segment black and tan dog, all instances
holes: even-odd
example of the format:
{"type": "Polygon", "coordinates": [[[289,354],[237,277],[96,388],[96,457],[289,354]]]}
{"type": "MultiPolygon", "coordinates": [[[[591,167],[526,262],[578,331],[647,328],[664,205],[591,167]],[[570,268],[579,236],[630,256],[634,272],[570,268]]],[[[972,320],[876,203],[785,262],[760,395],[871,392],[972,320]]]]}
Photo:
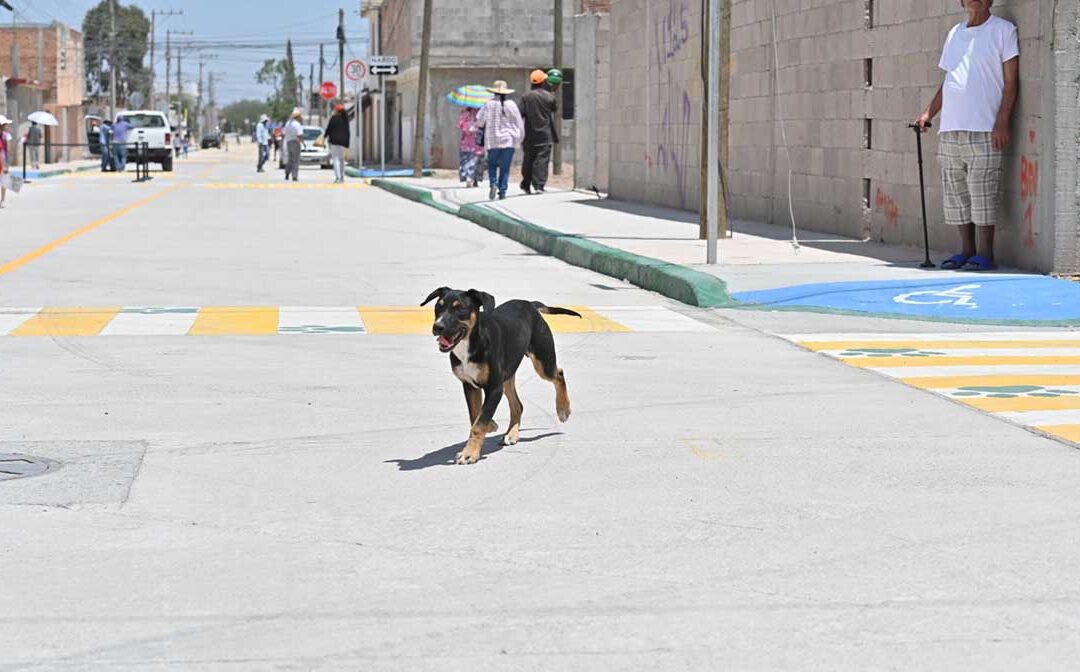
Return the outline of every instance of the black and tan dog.
{"type": "Polygon", "coordinates": [[[524,357],[529,356],[539,377],[554,384],[556,392],[556,410],[560,421],[565,422],[570,417],[571,409],[563,370],[557,367],[554,340],[550,329],[540,314],[582,316],[572,310],[550,307],[538,302],[513,300],[496,307],[494,296],[474,289],[464,291],[441,287],[430,294],[421,305],[437,299],[432,331],[441,352],[450,354],[452,372],[462,382],[471,424],[470,436],[465,447],[456,457],[457,464],[470,464],[478,461],[485,435],[499,430],[493,416],[505,393],[510,405],[510,424],[503,440],[503,445],[512,445],[518,442],[523,407],[515,387],[516,372],[524,357]]]}

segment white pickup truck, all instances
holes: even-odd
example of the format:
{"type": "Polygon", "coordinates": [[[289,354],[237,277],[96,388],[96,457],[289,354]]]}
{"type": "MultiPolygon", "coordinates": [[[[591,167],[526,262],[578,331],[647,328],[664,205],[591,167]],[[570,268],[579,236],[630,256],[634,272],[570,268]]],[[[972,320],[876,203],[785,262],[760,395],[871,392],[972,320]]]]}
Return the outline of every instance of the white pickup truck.
{"type": "Polygon", "coordinates": [[[153,110],[118,111],[117,117],[124,116],[132,127],[127,138],[129,161],[134,161],[140,150],[142,143],[146,143],[150,162],[160,164],[162,170],[167,172],[173,169],[172,131],[166,115],[162,112],[153,110]]]}

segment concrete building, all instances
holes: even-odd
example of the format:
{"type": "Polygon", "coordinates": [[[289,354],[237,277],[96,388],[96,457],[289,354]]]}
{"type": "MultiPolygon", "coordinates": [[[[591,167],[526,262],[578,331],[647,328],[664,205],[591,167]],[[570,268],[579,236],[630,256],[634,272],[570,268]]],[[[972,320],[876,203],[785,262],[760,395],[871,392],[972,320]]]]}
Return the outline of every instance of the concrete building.
{"type": "MultiPolygon", "coordinates": [[[[6,93],[5,114],[19,124],[13,135],[20,138],[27,128],[26,115],[41,109],[54,114],[60,123],[58,127],[47,129],[46,138],[48,143],[67,144],[85,143],[83,124],[83,103],[85,80],[83,36],[80,32],[58,22],[47,24],[19,24],[15,26],[0,27],[0,72],[5,74],[6,93]]],[[[44,153],[45,161],[57,161],[80,157],[84,154],[80,148],[64,148],[44,153]]]]}
{"type": "MultiPolygon", "coordinates": [[[[788,169],[792,176],[791,204],[799,227],[894,243],[922,245],[922,226],[914,132],[905,126],[920,113],[944,78],[937,64],[946,31],[964,18],[958,2],[926,2],[922,0],[820,0],[800,3],[778,0],[732,0],[729,196],[732,217],[789,224],[788,169]]],[[[607,37],[597,33],[597,49],[609,49],[609,56],[597,55],[596,101],[610,94],[610,143],[598,143],[599,129],[589,138],[598,157],[609,156],[611,196],[696,210],[700,200],[701,111],[700,0],[613,0],[607,37]],[[599,63],[610,62],[610,78],[599,78],[599,63]]],[[[1080,3],[1049,0],[998,0],[993,12],[1017,24],[1021,40],[1021,88],[1006,158],[997,248],[1001,262],[1029,269],[1077,274],[1080,268],[1080,3]]],[[[925,135],[924,154],[932,247],[950,250],[956,246],[955,233],[943,224],[936,136],[925,135]]],[[[598,175],[602,159],[594,157],[592,171],[598,175]]]]}
{"type": "MultiPolygon", "coordinates": [[[[428,165],[444,168],[457,168],[460,133],[456,125],[459,109],[447,103],[446,94],[460,86],[468,84],[489,84],[497,79],[505,79],[518,93],[528,89],[528,73],[535,68],[550,68],[553,57],[553,3],[530,0],[505,0],[494,3],[479,3],[466,0],[440,0],[434,4],[433,13],[425,149],[428,165]]],[[[423,0],[384,0],[365,3],[365,14],[371,27],[371,52],[398,56],[401,73],[387,82],[387,161],[408,163],[412,157],[418,87],[423,0]]],[[[569,65],[573,58],[573,15],[580,9],[577,0],[566,0],[564,4],[564,63],[569,65]]],[[[563,156],[566,163],[573,162],[573,121],[564,114],[563,131],[563,156]]],[[[569,83],[565,88],[566,100],[572,100],[573,71],[567,66],[569,83]]],[[[374,155],[378,148],[369,144],[365,152],[366,157],[374,155]]],[[[373,119],[365,118],[365,128],[371,128],[373,119]]],[[[371,79],[368,86],[377,88],[377,80],[371,79]]]]}

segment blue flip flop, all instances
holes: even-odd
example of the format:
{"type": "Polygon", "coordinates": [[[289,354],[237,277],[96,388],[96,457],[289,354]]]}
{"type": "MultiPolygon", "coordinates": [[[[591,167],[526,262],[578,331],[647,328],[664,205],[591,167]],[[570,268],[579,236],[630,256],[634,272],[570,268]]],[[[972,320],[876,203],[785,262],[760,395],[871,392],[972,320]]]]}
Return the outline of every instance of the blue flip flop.
{"type": "Polygon", "coordinates": [[[969,258],[963,265],[962,270],[967,271],[991,271],[996,269],[996,265],[984,256],[980,255],[976,255],[969,258]]]}
{"type": "Polygon", "coordinates": [[[944,270],[958,270],[964,267],[969,258],[961,254],[957,254],[942,262],[940,268],[944,270]]]}

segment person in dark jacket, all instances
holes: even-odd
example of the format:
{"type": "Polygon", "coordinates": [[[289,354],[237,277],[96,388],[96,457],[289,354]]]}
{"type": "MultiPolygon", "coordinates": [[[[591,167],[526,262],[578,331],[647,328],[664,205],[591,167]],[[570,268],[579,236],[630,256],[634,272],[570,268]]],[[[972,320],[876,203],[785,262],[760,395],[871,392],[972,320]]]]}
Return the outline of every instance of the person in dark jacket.
{"type": "Polygon", "coordinates": [[[530,74],[531,90],[520,97],[518,105],[525,123],[525,134],[523,148],[522,177],[521,188],[527,195],[534,189],[538,192],[543,192],[547,181],[549,164],[553,142],[558,142],[555,132],[554,123],[555,116],[558,112],[558,102],[554,94],[544,86],[548,75],[541,70],[535,70],[530,74]]]}
{"type": "Polygon", "coordinates": [[[344,104],[336,104],[334,113],[329,121],[324,134],[326,138],[333,165],[335,177],[334,183],[344,183],[344,171],[345,151],[349,147],[351,138],[348,117],[344,104]]]}

